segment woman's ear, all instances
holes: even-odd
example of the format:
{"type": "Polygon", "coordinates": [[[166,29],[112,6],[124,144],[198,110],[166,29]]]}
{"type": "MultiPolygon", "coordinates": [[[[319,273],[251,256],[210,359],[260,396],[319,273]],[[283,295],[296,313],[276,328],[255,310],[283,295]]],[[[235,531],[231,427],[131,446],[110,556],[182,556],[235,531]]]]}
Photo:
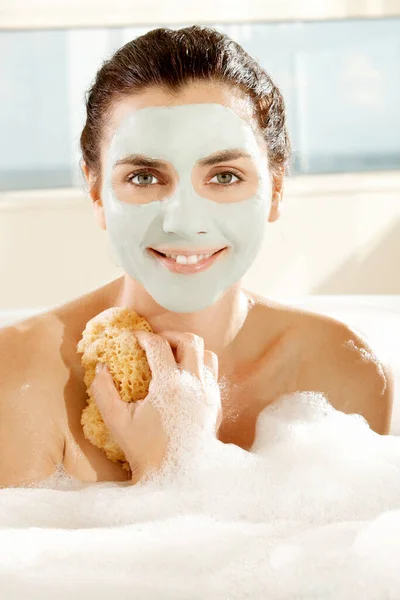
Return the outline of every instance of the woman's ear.
{"type": "Polygon", "coordinates": [[[93,174],[89,170],[83,159],[81,162],[81,166],[83,173],[88,185],[89,190],[89,194],[93,202],[93,207],[96,220],[98,224],[102,229],[106,230],[106,221],[104,211],[104,209],[99,191],[97,181],[93,174]]]}
{"type": "Polygon", "coordinates": [[[273,222],[277,220],[281,213],[281,205],[283,194],[283,184],[285,169],[282,167],[272,175],[272,199],[270,212],[268,220],[269,222],[273,222]]]}

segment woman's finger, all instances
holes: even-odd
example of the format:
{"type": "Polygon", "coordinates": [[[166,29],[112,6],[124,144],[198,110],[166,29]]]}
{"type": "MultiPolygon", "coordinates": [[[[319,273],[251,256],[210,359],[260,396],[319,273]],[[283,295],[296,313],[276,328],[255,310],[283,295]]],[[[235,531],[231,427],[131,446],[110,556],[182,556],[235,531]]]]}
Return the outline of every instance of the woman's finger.
{"type": "Polygon", "coordinates": [[[145,352],[152,374],[152,378],[154,378],[158,375],[164,375],[172,368],[176,368],[176,362],[171,348],[166,339],[159,335],[142,330],[135,330],[131,333],[137,338],[139,344],[145,352]]]}
{"type": "Polygon", "coordinates": [[[120,397],[108,368],[104,363],[98,363],[95,377],[90,387],[90,391],[98,407],[103,418],[104,422],[113,434],[114,427],[120,428],[125,423],[127,416],[134,408],[134,403],[125,403],[120,397]]]}
{"type": "Polygon", "coordinates": [[[166,340],[175,351],[176,357],[176,363],[183,369],[192,373],[201,381],[203,381],[204,349],[204,340],[200,336],[187,332],[180,332],[168,330],[164,330],[159,333],[159,335],[166,339],[166,340]]]}
{"type": "Polygon", "coordinates": [[[210,368],[213,374],[215,380],[218,381],[218,359],[217,354],[211,351],[205,350],[204,353],[204,365],[210,368]]]}

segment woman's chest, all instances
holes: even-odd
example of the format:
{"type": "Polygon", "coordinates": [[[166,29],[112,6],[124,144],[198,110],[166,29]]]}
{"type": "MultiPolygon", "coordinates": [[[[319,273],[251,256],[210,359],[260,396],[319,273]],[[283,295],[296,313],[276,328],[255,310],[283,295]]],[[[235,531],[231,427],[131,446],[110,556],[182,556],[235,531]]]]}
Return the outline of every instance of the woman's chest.
{"type": "Polygon", "coordinates": [[[284,363],[271,365],[266,359],[265,363],[261,363],[258,368],[247,377],[240,374],[222,377],[220,383],[223,418],[217,436],[219,440],[225,443],[233,443],[248,451],[253,444],[258,416],[265,408],[275,402],[283,395],[297,391],[299,376],[299,365],[293,362],[289,365],[284,363]]]}
{"type": "MultiPolygon", "coordinates": [[[[299,366],[293,359],[289,362],[283,358],[271,360],[266,356],[261,360],[246,366],[245,364],[225,365],[220,369],[219,380],[223,418],[217,436],[222,443],[233,443],[249,451],[254,441],[257,418],[262,410],[282,395],[296,390],[299,366]]],[[[71,380],[66,398],[67,418],[64,423],[65,449],[63,463],[68,473],[79,480],[91,482],[100,481],[125,481],[130,479],[130,473],[122,469],[120,465],[109,460],[101,449],[94,446],[85,438],[81,422],[82,412],[87,405],[86,392],[79,368],[75,381],[71,380]]]]}

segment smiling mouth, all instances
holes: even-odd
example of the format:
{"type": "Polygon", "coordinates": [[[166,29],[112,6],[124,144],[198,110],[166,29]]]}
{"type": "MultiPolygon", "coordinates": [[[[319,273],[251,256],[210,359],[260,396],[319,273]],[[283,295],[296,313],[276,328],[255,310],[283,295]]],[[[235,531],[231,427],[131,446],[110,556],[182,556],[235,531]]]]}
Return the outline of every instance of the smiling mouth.
{"type": "MultiPolygon", "coordinates": [[[[169,257],[162,253],[152,248],[147,248],[148,252],[162,264],[166,268],[170,271],[175,273],[186,274],[196,273],[204,270],[208,268],[230,249],[228,247],[224,247],[209,256],[199,259],[195,263],[192,258],[191,261],[187,263],[187,256],[177,255],[179,258],[179,263],[175,258],[169,257]]],[[[196,254],[191,256],[197,256],[196,254]]]]}

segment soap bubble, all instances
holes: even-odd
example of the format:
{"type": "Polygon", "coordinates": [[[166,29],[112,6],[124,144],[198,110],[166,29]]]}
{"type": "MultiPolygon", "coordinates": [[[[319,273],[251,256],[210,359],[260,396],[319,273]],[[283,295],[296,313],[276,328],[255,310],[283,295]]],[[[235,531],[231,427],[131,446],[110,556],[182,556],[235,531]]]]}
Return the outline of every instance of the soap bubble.
{"type": "MultiPolygon", "coordinates": [[[[296,599],[303,598],[383,600],[400,598],[398,559],[400,552],[400,437],[381,436],[372,431],[362,416],[345,414],[334,409],[322,394],[308,392],[285,395],[262,411],[258,418],[254,443],[250,451],[217,440],[214,429],[220,398],[211,381],[207,401],[200,394],[177,398],[181,408],[180,418],[172,422],[164,410],[165,424],[175,436],[167,468],[133,486],[126,482],[83,483],[71,477],[60,464],[53,475],[31,488],[7,488],[0,491],[0,596],[8,600],[25,597],[37,600],[91,597],[99,600],[111,597],[182,600],[227,599],[296,599]]],[[[196,378],[182,372],[186,385],[196,390],[196,378]]]]}

